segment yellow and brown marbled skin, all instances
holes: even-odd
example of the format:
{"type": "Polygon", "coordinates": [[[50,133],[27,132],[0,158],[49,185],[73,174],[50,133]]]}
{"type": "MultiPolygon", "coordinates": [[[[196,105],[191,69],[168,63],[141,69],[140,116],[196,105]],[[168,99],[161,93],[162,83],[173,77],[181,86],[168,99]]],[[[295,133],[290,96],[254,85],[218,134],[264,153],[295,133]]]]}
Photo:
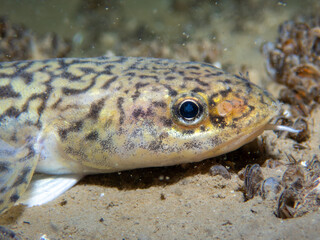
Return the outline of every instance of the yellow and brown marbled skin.
{"type": "MultiPolygon", "coordinates": [[[[172,165],[181,163],[198,161],[234,150],[263,132],[267,123],[277,114],[280,105],[268,93],[250,82],[242,76],[228,74],[208,64],[149,58],[101,57],[78,59],[74,58],[0,63],[0,139],[15,149],[27,145],[24,161],[33,158],[36,166],[36,171],[53,174],[62,174],[69,173],[82,174],[110,172],[137,168],[172,165]],[[183,121],[179,113],[179,104],[185,99],[192,99],[200,104],[202,109],[200,118],[192,123],[183,121]]],[[[10,186],[29,183],[34,167],[21,167],[24,174],[10,186]]],[[[11,163],[0,158],[0,189],[1,187],[1,174],[12,167],[11,163]]],[[[20,195],[19,190],[16,197],[11,196],[15,201],[20,195]]]]}

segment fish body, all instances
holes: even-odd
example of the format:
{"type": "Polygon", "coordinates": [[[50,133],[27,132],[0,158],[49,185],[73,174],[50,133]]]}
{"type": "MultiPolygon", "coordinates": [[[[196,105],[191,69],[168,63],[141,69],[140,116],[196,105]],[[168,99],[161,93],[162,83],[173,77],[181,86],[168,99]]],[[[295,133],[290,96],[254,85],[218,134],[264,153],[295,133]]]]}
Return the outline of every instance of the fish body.
{"type": "Polygon", "coordinates": [[[76,183],[83,176],[89,174],[113,172],[137,168],[165,166],[204,160],[236,149],[253,139],[264,131],[269,121],[278,113],[279,103],[267,92],[252,83],[243,76],[229,74],[209,64],[192,62],[182,62],[164,59],[119,57],[100,57],[96,58],[73,58],[0,63],[0,214],[20,199],[35,172],[57,175],[56,181],[59,177],[68,176],[73,179],[69,187],[76,183]]]}

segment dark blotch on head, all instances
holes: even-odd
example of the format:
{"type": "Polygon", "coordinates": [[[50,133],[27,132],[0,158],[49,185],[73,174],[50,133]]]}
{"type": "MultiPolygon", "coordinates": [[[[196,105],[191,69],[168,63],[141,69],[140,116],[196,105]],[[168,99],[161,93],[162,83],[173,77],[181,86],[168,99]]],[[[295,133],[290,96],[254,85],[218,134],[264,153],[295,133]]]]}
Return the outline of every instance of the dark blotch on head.
{"type": "Polygon", "coordinates": [[[211,123],[215,126],[219,126],[217,127],[223,128],[227,125],[226,124],[224,117],[215,115],[214,116],[210,115],[210,118],[209,116],[211,123]]]}
{"type": "Polygon", "coordinates": [[[147,112],[146,110],[145,116],[149,117],[150,116],[154,116],[154,112],[153,112],[151,107],[148,107],[147,112]]]}
{"type": "Polygon", "coordinates": [[[138,89],[139,89],[148,85],[150,84],[148,83],[144,83],[138,82],[138,84],[137,82],[135,86],[137,90],[138,89]]]}
{"type": "Polygon", "coordinates": [[[211,140],[212,147],[214,147],[219,145],[223,142],[222,141],[219,137],[220,136],[213,136],[211,140]]]}
{"type": "Polygon", "coordinates": [[[108,139],[100,141],[100,145],[102,146],[103,150],[112,150],[113,148],[113,142],[111,137],[108,138],[108,139]]]}
{"type": "Polygon", "coordinates": [[[184,129],[183,134],[189,135],[194,133],[194,130],[190,129],[189,130],[185,130],[184,129]]]}
{"type": "Polygon", "coordinates": [[[103,107],[105,103],[105,99],[102,99],[97,102],[92,103],[90,109],[90,110],[87,116],[92,119],[97,120],[99,116],[99,114],[103,107]]]}
{"type": "Polygon", "coordinates": [[[217,81],[225,84],[230,84],[231,82],[231,80],[230,79],[226,79],[222,80],[220,79],[217,81]]]}
{"type": "Polygon", "coordinates": [[[187,149],[200,149],[201,147],[201,143],[196,141],[192,141],[184,143],[184,147],[187,149]]]}
{"type": "Polygon", "coordinates": [[[110,86],[112,83],[116,81],[118,77],[116,76],[115,76],[111,78],[105,82],[105,84],[100,88],[107,90],[110,86]]]}
{"type": "Polygon", "coordinates": [[[117,106],[120,113],[119,122],[121,126],[124,122],[125,115],[122,105],[124,103],[124,99],[123,97],[119,97],[117,100],[117,106]]]}
{"type": "Polygon", "coordinates": [[[202,74],[199,72],[192,71],[189,73],[195,75],[200,76],[202,74]]]}
{"type": "Polygon", "coordinates": [[[130,77],[129,80],[136,75],[135,72],[129,72],[125,74],[125,76],[129,76],[130,77]]]}
{"type": "Polygon", "coordinates": [[[209,98],[209,106],[212,107],[216,106],[216,102],[215,104],[214,99],[215,98],[220,94],[216,93],[215,93],[211,94],[211,96],[209,98]]]}
{"type": "Polygon", "coordinates": [[[170,81],[171,81],[175,79],[177,79],[173,76],[168,76],[164,79],[170,81]]]}
{"type": "Polygon", "coordinates": [[[195,93],[200,92],[204,92],[204,90],[198,87],[197,87],[193,89],[192,92],[197,92],[195,93]]]}
{"type": "Polygon", "coordinates": [[[172,120],[165,117],[160,117],[160,121],[162,122],[164,126],[169,127],[171,127],[173,123],[173,121],[172,120]]]}
{"type": "Polygon", "coordinates": [[[205,77],[207,77],[207,78],[219,76],[224,74],[224,72],[218,72],[212,73],[213,72],[206,74],[205,77]]]}
{"type": "Polygon", "coordinates": [[[72,127],[69,128],[69,130],[73,132],[77,132],[81,130],[83,125],[83,123],[80,119],[80,121],[75,122],[72,127]]]}
{"type": "Polygon", "coordinates": [[[134,109],[133,113],[132,114],[135,119],[139,118],[140,117],[144,118],[149,116],[153,116],[154,114],[150,106],[147,110],[148,111],[143,111],[143,109],[141,108],[134,109]]]}
{"type": "Polygon", "coordinates": [[[183,71],[178,71],[178,74],[182,76],[185,76],[185,72],[183,71]]]}
{"type": "Polygon", "coordinates": [[[135,119],[136,119],[140,116],[144,114],[143,113],[142,108],[137,108],[139,109],[134,109],[133,113],[132,114],[135,119]]]}
{"type": "Polygon", "coordinates": [[[220,93],[222,97],[227,97],[227,96],[231,91],[232,93],[232,89],[230,88],[225,89],[227,90],[222,90],[218,92],[220,93]]]}
{"type": "Polygon", "coordinates": [[[186,81],[194,81],[198,83],[199,85],[204,86],[209,86],[209,84],[200,80],[199,78],[188,77],[184,77],[183,80],[186,81]]]}
{"type": "Polygon", "coordinates": [[[168,132],[164,132],[160,134],[159,139],[162,140],[168,137],[169,136],[168,132]]]}
{"type": "Polygon", "coordinates": [[[85,138],[87,140],[91,140],[92,141],[97,140],[99,135],[97,131],[93,131],[89,133],[85,138]]]}
{"type": "Polygon", "coordinates": [[[167,106],[167,104],[163,101],[154,101],[153,104],[155,107],[166,108],[167,106]]]}
{"type": "Polygon", "coordinates": [[[154,75],[139,75],[139,78],[142,79],[146,79],[150,78],[155,80],[157,83],[159,80],[158,76],[154,75]]]}
{"type": "Polygon", "coordinates": [[[66,139],[68,131],[66,130],[68,129],[60,129],[59,128],[58,133],[61,139],[66,139]]]}
{"type": "Polygon", "coordinates": [[[141,94],[137,89],[134,94],[131,96],[134,102],[135,100],[136,102],[136,100],[140,95],[141,94]]]}
{"type": "Polygon", "coordinates": [[[136,90],[134,94],[131,96],[134,102],[138,97],[139,97],[141,93],[140,94],[139,89],[144,87],[150,84],[148,83],[142,83],[140,82],[135,85],[136,90]]]}
{"type": "Polygon", "coordinates": [[[159,141],[153,141],[149,144],[148,148],[149,150],[154,151],[155,151],[161,148],[161,142],[159,141]]]}
{"type": "Polygon", "coordinates": [[[199,70],[200,69],[199,66],[187,66],[186,69],[190,69],[199,70]]]}
{"type": "Polygon", "coordinates": [[[206,129],[204,125],[201,125],[200,128],[201,131],[204,132],[206,131],[206,129]]]}
{"type": "Polygon", "coordinates": [[[173,97],[175,97],[177,95],[177,91],[173,90],[169,85],[165,84],[163,86],[169,91],[169,95],[173,97]]]}

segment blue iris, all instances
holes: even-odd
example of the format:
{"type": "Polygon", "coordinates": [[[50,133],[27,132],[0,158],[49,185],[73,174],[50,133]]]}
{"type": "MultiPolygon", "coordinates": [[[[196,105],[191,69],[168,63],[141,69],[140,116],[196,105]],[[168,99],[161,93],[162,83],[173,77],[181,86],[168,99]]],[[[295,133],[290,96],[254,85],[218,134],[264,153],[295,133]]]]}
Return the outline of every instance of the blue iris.
{"type": "Polygon", "coordinates": [[[183,118],[190,119],[194,118],[198,115],[199,111],[199,107],[195,102],[191,101],[184,101],[180,106],[180,110],[179,108],[180,114],[183,118]]]}

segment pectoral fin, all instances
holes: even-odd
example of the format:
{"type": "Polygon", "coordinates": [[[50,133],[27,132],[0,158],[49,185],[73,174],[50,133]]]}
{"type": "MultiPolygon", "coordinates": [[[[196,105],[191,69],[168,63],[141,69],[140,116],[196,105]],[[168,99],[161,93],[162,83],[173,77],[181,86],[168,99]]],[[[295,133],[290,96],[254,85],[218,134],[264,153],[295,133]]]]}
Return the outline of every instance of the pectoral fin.
{"type": "Polygon", "coordinates": [[[83,176],[74,174],[62,175],[54,175],[38,174],[37,172],[34,176],[27,190],[19,201],[21,203],[30,207],[44,204],[56,198],[62,194],[78,182],[83,176]]]}
{"type": "Polygon", "coordinates": [[[39,156],[35,152],[33,148],[33,144],[30,142],[26,143],[24,146],[17,148],[11,145],[0,139],[0,214],[5,211],[18,201],[27,188],[34,173],[38,160],[39,156]]]}

